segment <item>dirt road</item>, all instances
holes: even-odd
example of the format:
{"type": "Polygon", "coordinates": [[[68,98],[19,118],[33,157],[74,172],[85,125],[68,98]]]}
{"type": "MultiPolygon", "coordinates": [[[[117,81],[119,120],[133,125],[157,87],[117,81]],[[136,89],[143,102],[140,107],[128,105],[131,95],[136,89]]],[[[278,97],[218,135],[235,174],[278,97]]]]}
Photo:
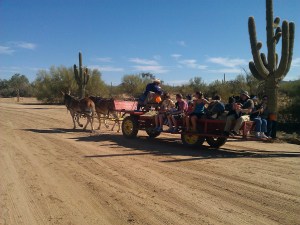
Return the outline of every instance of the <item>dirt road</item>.
{"type": "Polygon", "coordinates": [[[156,140],[149,140],[143,132],[139,132],[139,138],[132,140],[124,139],[121,134],[103,129],[94,135],[80,130],[72,131],[71,119],[64,106],[26,105],[1,102],[0,107],[0,224],[10,225],[73,224],[84,225],[103,224],[150,224],[266,224],[300,224],[300,145],[282,144],[272,144],[257,142],[229,142],[221,150],[213,150],[206,147],[199,149],[187,149],[181,145],[178,136],[163,135],[156,140]]]}

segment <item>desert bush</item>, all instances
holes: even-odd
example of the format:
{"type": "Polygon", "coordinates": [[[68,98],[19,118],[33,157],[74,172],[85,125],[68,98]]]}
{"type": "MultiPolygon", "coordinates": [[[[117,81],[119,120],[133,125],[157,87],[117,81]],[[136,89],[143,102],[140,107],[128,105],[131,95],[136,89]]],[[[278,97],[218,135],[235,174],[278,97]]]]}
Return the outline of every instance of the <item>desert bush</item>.
{"type": "Polygon", "coordinates": [[[300,122],[300,95],[299,97],[300,89],[300,79],[295,81],[283,82],[281,85],[280,92],[281,99],[280,103],[279,112],[281,120],[281,122],[300,122]]]}
{"type": "Polygon", "coordinates": [[[4,79],[0,79],[0,96],[3,97],[17,97],[18,95],[22,97],[31,97],[33,93],[33,88],[28,79],[25,75],[18,74],[14,74],[9,80],[4,79]]]}
{"type": "MultiPolygon", "coordinates": [[[[37,76],[34,82],[35,90],[35,95],[37,99],[47,103],[58,103],[62,102],[62,92],[69,92],[76,96],[78,90],[78,86],[74,78],[73,68],[67,68],[63,66],[58,67],[52,66],[49,71],[44,70],[40,70],[37,74],[37,76]]],[[[107,88],[101,78],[101,73],[96,69],[92,71],[90,77],[90,81],[87,86],[86,90],[89,95],[107,95],[107,88]]]]}
{"type": "Polygon", "coordinates": [[[104,97],[108,97],[109,93],[108,87],[107,86],[102,79],[100,71],[96,69],[93,69],[90,73],[90,78],[88,83],[86,87],[86,94],[87,96],[91,95],[104,97]]]}
{"type": "Polygon", "coordinates": [[[145,77],[142,76],[142,74],[133,74],[131,75],[127,75],[123,76],[121,85],[120,86],[121,91],[129,96],[137,98],[144,92],[145,88],[148,83],[152,82],[152,79],[147,76],[145,77]]]}

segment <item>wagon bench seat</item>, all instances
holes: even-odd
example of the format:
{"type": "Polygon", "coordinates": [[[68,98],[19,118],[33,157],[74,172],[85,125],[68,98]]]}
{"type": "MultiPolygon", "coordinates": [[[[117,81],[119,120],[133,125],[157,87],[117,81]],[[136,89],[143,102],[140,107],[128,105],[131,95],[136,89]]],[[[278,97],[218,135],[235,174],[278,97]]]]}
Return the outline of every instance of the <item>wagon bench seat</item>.
{"type": "MultiPolygon", "coordinates": [[[[225,120],[221,120],[205,119],[198,119],[198,123],[204,133],[208,133],[217,131],[221,132],[221,131],[223,132],[226,122],[225,120]]],[[[242,132],[242,136],[245,140],[246,139],[249,132],[253,130],[255,126],[255,122],[251,121],[244,121],[242,125],[240,129],[240,131],[242,132]]],[[[234,123],[233,126],[234,128],[234,123]]]]}

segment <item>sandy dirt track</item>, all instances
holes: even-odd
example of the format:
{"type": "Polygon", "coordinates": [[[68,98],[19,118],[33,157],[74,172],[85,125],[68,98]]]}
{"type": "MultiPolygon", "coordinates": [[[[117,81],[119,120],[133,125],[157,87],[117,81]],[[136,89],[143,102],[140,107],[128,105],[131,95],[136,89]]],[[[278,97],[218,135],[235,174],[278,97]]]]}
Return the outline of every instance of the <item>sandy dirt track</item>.
{"type": "Polygon", "coordinates": [[[73,132],[71,118],[64,106],[51,106],[0,102],[0,225],[73,224],[79,225],[132,224],[258,224],[300,224],[300,146],[289,144],[272,144],[253,141],[245,142],[230,141],[221,149],[215,150],[204,147],[197,149],[188,149],[180,144],[179,136],[164,135],[154,140],[148,139],[144,132],[139,132],[139,138],[132,140],[125,139],[121,134],[104,129],[93,134],[78,129],[73,132]]]}

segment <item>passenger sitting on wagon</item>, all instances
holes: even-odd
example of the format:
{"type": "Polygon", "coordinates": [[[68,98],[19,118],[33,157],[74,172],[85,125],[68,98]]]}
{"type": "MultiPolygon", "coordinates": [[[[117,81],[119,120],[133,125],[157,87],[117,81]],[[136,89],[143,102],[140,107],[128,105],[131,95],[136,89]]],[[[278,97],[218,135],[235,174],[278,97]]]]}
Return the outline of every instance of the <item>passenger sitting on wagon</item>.
{"type": "Polygon", "coordinates": [[[155,130],[160,132],[164,131],[163,130],[164,119],[166,118],[167,113],[168,113],[175,109],[175,104],[170,98],[170,94],[168,93],[164,93],[163,98],[164,99],[159,110],[158,109],[158,113],[155,117],[155,123],[156,127],[155,130]]]}
{"type": "Polygon", "coordinates": [[[221,96],[219,95],[215,95],[212,99],[212,100],[208,107],[207,106],[206,117],[209,119],[217,119],[220,115],[224,113],[225,109],[225,107],[223,103],[221,101],[221,96]]]}
{"type": "Polygon", "coordinates": [[[225,111],[227,114],[225,119],[225,121],[227,117],[231,115],[235,115],[236,119],[239,117],[239,116],[235,110],[236,105],[237,101],[235,96],[231,96],[230,98],[229,96],[228,102],[225,106],[225,111]]]}
{"type": "Polygon", "coordinates": [[[154,79],[152,83],[147,84],[146,89],[142,96],[140,97],[138,101],[137,110],[140,110],[142,106],[144,106],[146,103],[147,97],[150,92],[157,93],[155,94],[162,95],[162,93],[163,93],[160,86],[161,82],[159,79],[154,79]]]}
{"type": "Polygon", "coordinates": [[[193,110],[190,114],[186,116],[186,130],[189,131],[196,132],[197,130],[197,119],[200,119],[205,113],[205,105],[210,103],[203,97],[203,93],[199,92],[196,92],[194,96],[195,97],[193,105],[193,110]],[[192,130],[190,130],[190,120],[192,124],[192,130]]]}
{"type": "Polygon", "coordinates": [[[249,115],[252,111],[254,107],[254,104],[249,95],[247,91],[242,91],[240,94],[240,103],[236,103],[234,106],[234,113],[227,116],[226,120],[226,124],[224,130],[224,135],[227,136],[234,136],[238,135],[239,130],[244,122],[246,121],[250,121],[250,119],[249,115]],[[230,133],[231,126],[234,121],[235,121],[235,125],[233,130],[230,133]]]}
{"type": "Polygon", "coordinates": [[[186,100],[188,104],[192,103],[193,101],[192,100],[192,96],[193,95],[189,94],[186,96],[186,100]]]}
{"type": "Polygon", "coordinates": [[[194,109],[193,105],[194,105],[192,100],[192,96],[190,99],[187,97],[186,96],[188,107],[188,108],[184,116],[183,121],[183,126],[186,127],[186,117],[190,115],[193,111],[193,107],[194,109]]]}
{"type": "Polygon", "coordinates": [[[269,118],[270,116],[268,106],[267,104],[268,100],[268,96],[266,95],[265,94],[262,98],[262,105],[264,109],[261,115],[261,119],[262,118],[267,120],[267,132],[264,134],[270,138],[272,138],[272,129],[273,121],[269,120],[271,118],[269,118]]]}
{"type": "MultiPolygon", "coordinates": [[[[255,137],[258,138],[268,138],[268,136],[264,134],[267,132],[267,122],[266,118],[263,117],[264,110],[266,109],[266,104],[264,99],[260,104],[257,104],[253,110],[250,115],[250,119],[255,122],[255,137]]],[[[252,99],[254,99],[253,97],[252,99]]]]}
{"type": "Polygon", "coordinates": [[[169,128],[168,132],[174,133],[178,132],[178,119],[182,119],[184,114],[187,110],[188,109],[188,105],[186,101],[184,99],[183,101],[183,96],[180,94],[176,94],[176,98],[177,102],[176,101],[177,109],[174,111],[170,111],[167,118],[168,118],[168,122],[170,127],[169,128]]]}
{"type": "Polygon", "coordinates": [[[254,108],[257,108],[259,103],[258,101],[259,101],[258,97],[257,96],[252,94],[251,96],[250,94],[250,100],[251,98],[254,104],[254,108]]]}
{"type": "Polygon", "coordinates": [[[187,115],[191,114],[193,112],[194,104],[192,100],[191,100],[187,102],[188,106],[188,108],[186,114],[187,115]]]}
{"type": "Polygon", "coordinates": [[[228,113],[228,115],[233,114],[235,113],[234,106],[236,102],[235,98],[236,97],[233,96],[229,97],[228,102],[225,106],[225,111],[229,112],[228,113]]]}

